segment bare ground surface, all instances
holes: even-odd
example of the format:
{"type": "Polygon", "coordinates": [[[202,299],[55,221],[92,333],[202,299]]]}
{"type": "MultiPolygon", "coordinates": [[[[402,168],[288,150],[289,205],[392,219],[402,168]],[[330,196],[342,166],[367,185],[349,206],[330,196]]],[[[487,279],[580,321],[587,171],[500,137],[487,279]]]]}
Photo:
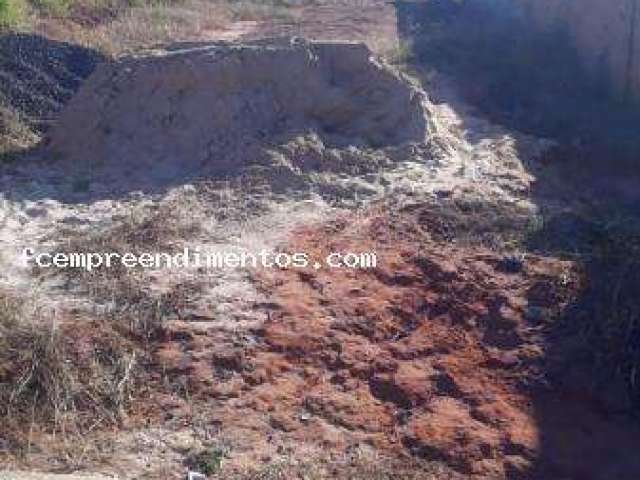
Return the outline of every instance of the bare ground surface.
{"type": "MultiPolygon", "coordinates": [[[[222,463],[214,478],[638,478],[640,466],[623,451],[640,440],[622,418],[608,418],[595,400],[576,391],[560,395],[551,388],[551,324],[582,286],[577,266],[551,257],[531,256],[512,272],[504,238],[480,242],[472,235],[463,238],[442,216],[443,206],[455,205],[471,223],[487,206],[497,205],[509,212],[506,233],[535,221],[537,207],[528,195],[535,179],[529,169],[550,143],[511,132],[473,115],[441,76],[416,70],[409,79],[352,45],[319,47],[289,40],[258,44],[255,39],[292,34],[316,40],[365,41],[375,52],[389,53],[398,47],[394,7],[388,2],[367,1],[362,3],[338,2],[294,8],[287,19],[269,24],[244,22],[199,33],[192,41],[243,40],[243,46],[191,44],[158,49],[100,67],[74,99],[49,136],[49,145],[2,169],[3,223],[0,232],[0,281],[4,289],[31,300],[39,314],[63,325],[73,352],[83,359],[83,345],[97,344],[104,335],[101,319],[125,317],[135,305],[160,304],[161,333],[148,345],[130,410],[113,428],[93,428],[88,434],[53,437],[47,428],[31,432],[27,453],[2,455],[5,469],[98,472],[123,478],[182,478],[187,458],[214,449],[222,463]],[[35,272],[20,262],[21,249],[178,250],[186,246],[212,252],[286,248],[322,257],[327,251],[377,251],[379,267],[368,271],[324,270],[135,271],[123,281],[106,276],[35,272]],[[206,83],[215,75],[223,96],[207,98],[206,83]],[[383,138],[390,117],[406,138],[383,138]],[[224,135],[196,129],[204,122],[218,123],[224,135]],[[265,133],[276,121],[274,112],[281,114],[281,129],[265,133]],[[317,58],[317,71],[309,72],[306,58],[317,58]],[[303,84],[302,95],[283,100],[303,84]]],[[[6,472],[0,479],[85,478],[6,472]]]]}

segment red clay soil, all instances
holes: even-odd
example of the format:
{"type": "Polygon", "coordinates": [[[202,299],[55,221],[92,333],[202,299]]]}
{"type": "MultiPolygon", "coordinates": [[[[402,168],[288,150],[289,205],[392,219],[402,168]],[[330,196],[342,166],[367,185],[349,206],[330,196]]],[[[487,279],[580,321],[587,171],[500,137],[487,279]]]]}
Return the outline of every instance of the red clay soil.
{"type": "Polygon", "coordinates": [[[291,240],[289,251],[305,251],[320,260],[329,252],[378,252],[378,267],[369,270],[327,269],[260,271],[255,278],[271,299],[268,305],[269,319],[261,330],[237,339],[210,331],[197,333],[184,324],[175,324],[155,358],[169,372],[181,374],[193,396],[212,406],[221,430],[232,430],[253,443],[257,452],[272,452],[264,445],[293,444],[316,444],[330,452],[342,452],[362,443],[388,455],[442,461],[466,478],[640,479],[640,468],[629,453],[640,437],[601,411],[591,399],[579,392],[570,395],[554,389],[546,376],[548,336],[557,317],[578,293],[580,276],[570,262],[530,255],[520,266],[488,250],[432,240],[420,205],[392,215],[383,208],[364,217],[347,217],[324,226],[301,229],[291,240]]]}

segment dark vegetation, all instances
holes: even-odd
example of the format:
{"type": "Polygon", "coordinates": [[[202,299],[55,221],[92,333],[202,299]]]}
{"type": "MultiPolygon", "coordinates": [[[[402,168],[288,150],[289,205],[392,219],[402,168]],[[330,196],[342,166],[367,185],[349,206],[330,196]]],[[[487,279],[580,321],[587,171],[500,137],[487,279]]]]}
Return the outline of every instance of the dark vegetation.
{"type": "Polygon", "coordinates": [[[636,405],[633,412],[637,413],[640,406],[640,282],[640,223],[637,217],[617,215],[606,209],[593,211],[580,215],[568,213],[549,216],[543,227],[528,238],[528,247],[534,250],[574,259],[581,263],[584,272],[585,286],[581,296],[564,314],[557,333],[567,341],[560,342],[558,354],[567,358],[566,369],[572,369],[583,360],[590,366],[590,379],[585,386],[596,392],[604,392],[607,397],[618,380],[625,384],[627,392],[616,392],[618,405],[636,405]]]}

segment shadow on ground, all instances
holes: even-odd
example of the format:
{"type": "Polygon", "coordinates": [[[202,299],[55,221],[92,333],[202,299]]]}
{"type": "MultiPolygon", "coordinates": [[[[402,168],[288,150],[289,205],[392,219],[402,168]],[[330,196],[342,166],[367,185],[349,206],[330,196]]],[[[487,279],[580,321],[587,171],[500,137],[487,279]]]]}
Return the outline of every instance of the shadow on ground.
{"type": "MultiPolygon", "coordinates": [[[[632,431],[637,433],[640,391],[637,373],[640,362],[640,279],[637,268],[640,263],[640,193],[637,187],[640,176],[637,162],[640,145],[635,132],[640,116],[636,107],[616,102],[610,95],[607,74],[586,76],[566,30],[561,26],[542,35],[529,29],[525,12],[512,7],[512,2],[432,0],[423,2],[396,2],[398,29],[403,40],[410,46],[410,62],[422,69],[432,69],[450,78],[458,94],[476,110],[472,113],[515,131],[556,140],[556,144],[541,158],[526,165],[536,177],[531,194],[541,213],[539,225],[528,233],[522,247],[528,251],[575,260],[581,265],[584,286],[580,295],[553,324],[544,329],[546,348],[545,360],[549,386],[528,391],[536,413],[540,434],[540,449],[535,465],[529,472],[515,472],[513,478],[634,479],[640,475],[640,464],[633,457],[632,431]]],[[[528,302],[534,309],[543,296],[552,301],[553,292],[533,292],[528,302]]]]}

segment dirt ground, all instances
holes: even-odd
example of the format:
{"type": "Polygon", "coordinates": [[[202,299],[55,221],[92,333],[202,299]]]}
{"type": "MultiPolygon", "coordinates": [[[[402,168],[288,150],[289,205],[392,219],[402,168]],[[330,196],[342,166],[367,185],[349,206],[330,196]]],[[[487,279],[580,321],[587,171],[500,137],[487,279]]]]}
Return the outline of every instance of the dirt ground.
{"type": "MultiPolygon", "coordinates": [[[[532,169],[551,142],[514,132],[489,122],[463,102],[447,78],[426,69],[395,67],[403,58],[394,4],[382,0],[325,2],[292,8],[288,17],[274,22],[242,22],[203,32],[176,46],[162,46],[102,64],[73,97],[38,148],[25,152],[19,163],[2,167],[1,283],[3,291],[25,298],[41,322],[53,321],[61,332],[68,361],[87,364],[97,351],[136,351],[138,368],[127,391],[128,405],[108,420],[86,409],[78,431],[56,431],[60,419],[21,430],[19,417],[0,436],[0,479],[74,479],[54,473],[107,475],[125,479],[183,478],[188,469],[208,470],[210,478],[239,479],[341,478],[500,479],[640,479],[640,462],[629,453],[640,433],[624,412],[569,377],[580,371],[565,365],[572,341],[557,328],[558,320],[584,289],[584,272],[572,261],[522,251],[516,241],[536,223],[539,207],[530,192],[537,182],[532,169]],[[195,269],[166,272],[135,271],[125,276],[38,272],[20,262],[25,246],[41,250],[176,251],[186,246],[209,251],[301,250],[320,260],[329,252],[376,252],[375,269],[237,269],[204,273],[195,269]],[[126,321],[137,326],[123,333],[126,321]]],[[[9,365],[0,364],[0,375],[16,383],[9,365]]]]}

